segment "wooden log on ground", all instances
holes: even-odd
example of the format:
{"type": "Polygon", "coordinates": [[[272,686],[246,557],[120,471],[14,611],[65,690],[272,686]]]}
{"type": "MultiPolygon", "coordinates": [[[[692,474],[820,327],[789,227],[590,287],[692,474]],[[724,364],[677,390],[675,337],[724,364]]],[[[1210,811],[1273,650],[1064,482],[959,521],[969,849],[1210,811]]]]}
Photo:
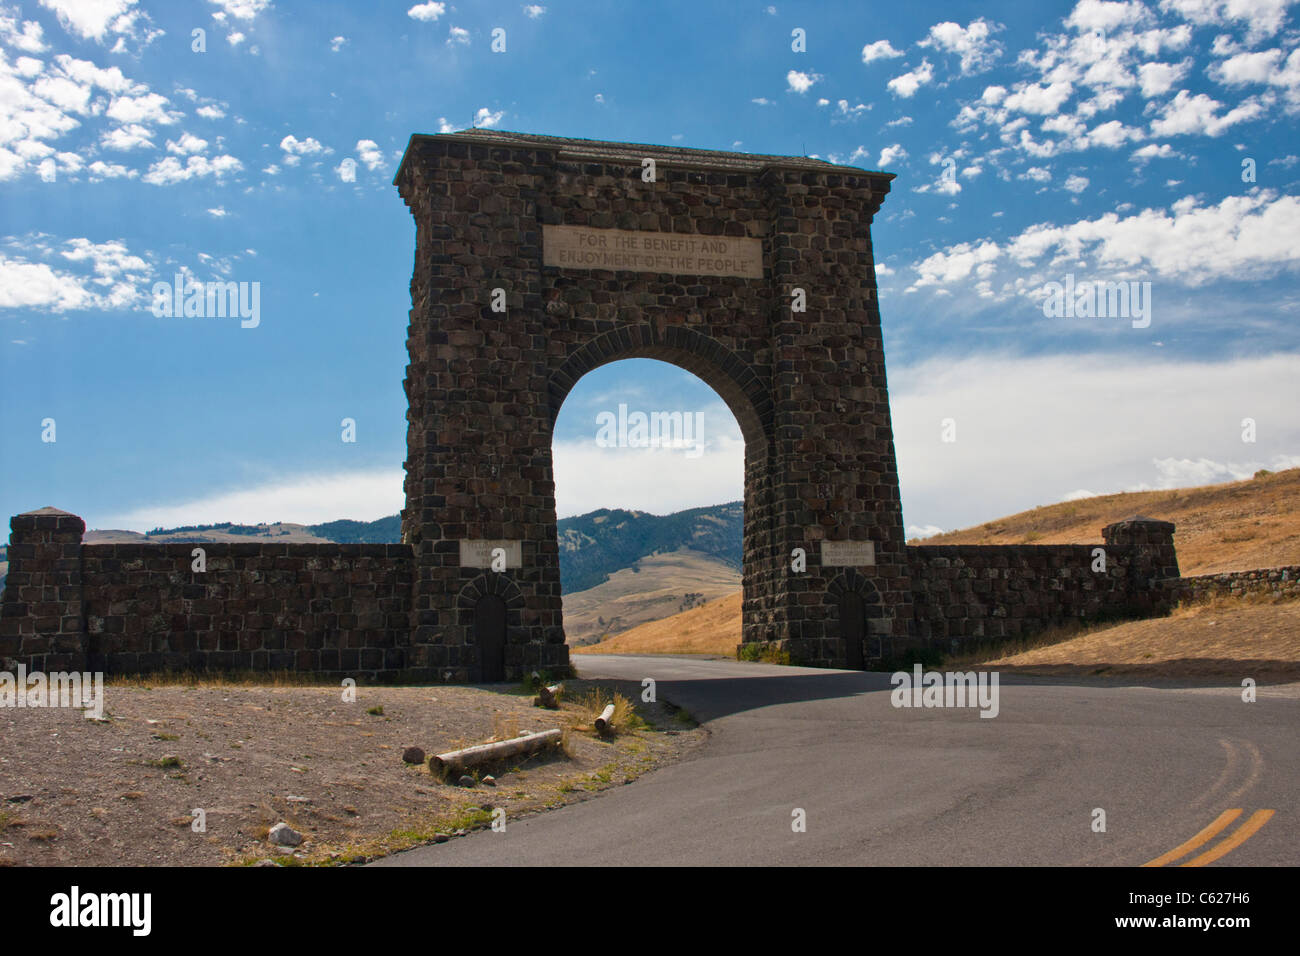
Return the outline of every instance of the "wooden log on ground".
{"type": "Polygon", "coordinates": [[[561,746],[563,733],[559,728],[524,735],[508,740],[477,745],[459,750],[435,755],[428,758],[431,772],[446,775],[498,760],[533,754],[549,748],[561,746]]]}
{"type": "Polygon", "coordinates": [[[549,686],[542,686],[537,697],[534,701],[534,705],[544,707],[548,709],[558,709],[559,705],[558,698],[563,686],[558,684],[549,686]]]}
{"type": "Polygon", "coordinates": [[[615,711],[615,706],[611,703],[605,707],[600,716],[595,719],[595,726],[598,732],[603,734],[607,732],[611,725],[613,716],[615,711]]]}

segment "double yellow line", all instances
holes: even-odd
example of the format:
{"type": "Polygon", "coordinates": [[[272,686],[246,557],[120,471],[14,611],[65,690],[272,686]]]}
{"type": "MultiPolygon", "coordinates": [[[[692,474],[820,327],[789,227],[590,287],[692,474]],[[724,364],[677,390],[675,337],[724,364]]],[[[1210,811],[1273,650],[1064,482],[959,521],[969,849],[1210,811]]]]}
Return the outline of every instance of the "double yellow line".
{"type": "MultiPolygon", "coordinates": [[[[1214,846],[1180,865],[1184,867],[1201,867],[1219,859],[1241,845],[1265,825],[1276,812],[1271,809],[1262,809],[1256,811],[1231,834],[1214,846]]],[[[1243,808],[1227,809],[1214,821],[1189,840],[1170,851],[1146,863],[1144,867],[1162,867],[1198,849],[1222,832],[1243,813],[1243,808]]]]}

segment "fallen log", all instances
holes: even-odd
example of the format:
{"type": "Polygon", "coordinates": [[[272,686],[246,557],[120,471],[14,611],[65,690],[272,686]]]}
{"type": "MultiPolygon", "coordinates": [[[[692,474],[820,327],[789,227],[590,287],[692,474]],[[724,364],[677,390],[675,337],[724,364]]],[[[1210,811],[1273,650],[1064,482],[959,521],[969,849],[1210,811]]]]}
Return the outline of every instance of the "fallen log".
{"type": "Polygon", "coordinates": [[[558,728],[524,735],[508,740],[477,745],[455,751],[434,755],[429,758],[429,768],[432,773],[445,775],[498,760],[536,753],[551,747],[559,747],[562,742],[563,732],[558,728]]]}
{"type": "Polygon", "coordinates": [[[540,687],[538,696],[534,701],[534,705],[544,707],[548,709],[558,709],[559,705],[558,701],[558,697],[562,689],[562,685],[558,685],[544,686],[540,687]]]}
{"type": "Polygon", "coordinates": [[[615,710],[615,706],[611,703],[605,707],[600,716],[595,719],[595,726],[597,731],[603,734],[610,728],[615,710]]]}

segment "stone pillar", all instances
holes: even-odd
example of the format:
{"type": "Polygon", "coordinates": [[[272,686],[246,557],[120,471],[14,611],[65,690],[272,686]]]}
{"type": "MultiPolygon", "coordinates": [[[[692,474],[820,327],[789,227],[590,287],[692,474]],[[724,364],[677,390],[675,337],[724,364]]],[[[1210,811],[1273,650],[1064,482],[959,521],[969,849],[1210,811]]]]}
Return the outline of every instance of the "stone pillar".
{"type": "Polygon", "coordinates": [[[1102,532],[1106,546],[1121,552],[1128,550],[1130,586],[1132,590],[1132,604],[1136,610],[1165,613],[1177,602],[1180,574],[1173,538],[1176,524],[1140,516],[1133,516],[1105,527],[1102,532]]]}
{"type": "Polygon", "coordinates": [[[50,507],[12,517],[8,551],[9,568],[0,609],[0,663],[12,658],[33,671],[85,671],[87,650],[82,600],[80,548],[86,526],[80,517],[50,507]]]}
{"type": "Polygon", "coordinates": [[[769,460],[778,566],[773,634],[797,664],[843,667],[851,659],[838,616],[842,591],[854,588],[872,607],[868,657],[890,657],[909,640],[912,624],[911,592],[887,387],[870,226],[889,189],[889,178],[878,174],[822,173],[769,169],[762,177],[771,224],[774,451],[769,460]],[[875,564],[851,567],[822,565],[823,545],[828,542],[871,542],[875,564]],[[807,555],[807,572],[791,573],[790,555],[798,547],[807,555]],[[791,311],[794,289],[804,290],[806,312],[791,311]]]}

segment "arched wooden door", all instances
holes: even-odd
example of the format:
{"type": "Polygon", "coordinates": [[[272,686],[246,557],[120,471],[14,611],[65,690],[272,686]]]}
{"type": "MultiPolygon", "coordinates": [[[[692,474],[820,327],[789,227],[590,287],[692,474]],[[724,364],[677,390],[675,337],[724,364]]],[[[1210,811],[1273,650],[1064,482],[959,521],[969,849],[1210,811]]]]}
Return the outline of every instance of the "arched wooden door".
{"type": "Polygon", "coordinates": [[[480,680],[484,682],[498,682],[505,681],[506,605],[503,599],[496,595],[485,595],[478,600],[474,607],[474,640],[479,652],[480,670],[480,680]]]}
{"type": "Polygon", "coordinates": [[[840,631],[846,646],[846,668],[863,670],[864,665],[865,613],[863,597],[855,591],[847,591],[840,597],[839,608],[840,631]]]}

